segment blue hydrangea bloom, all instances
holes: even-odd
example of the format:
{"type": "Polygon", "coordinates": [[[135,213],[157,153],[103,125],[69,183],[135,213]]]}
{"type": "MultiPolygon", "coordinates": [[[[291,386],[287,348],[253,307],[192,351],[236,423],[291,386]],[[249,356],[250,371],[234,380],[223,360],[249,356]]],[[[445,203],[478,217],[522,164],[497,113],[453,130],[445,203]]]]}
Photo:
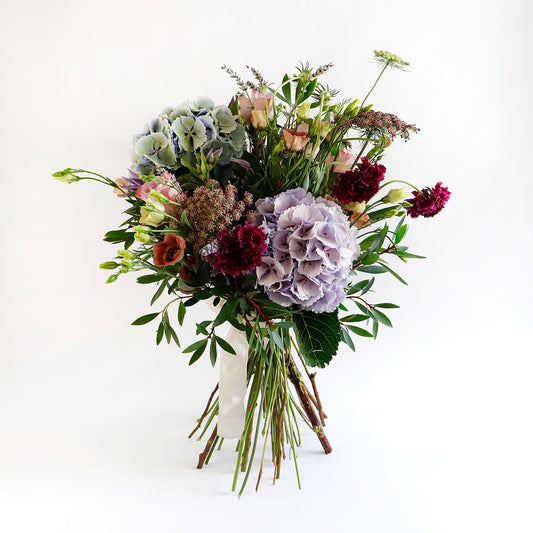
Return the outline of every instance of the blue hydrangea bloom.
{"type": "Polygon", "coordinates": [[[265,198],[257,201],[257,224],[262,225],[269,236],[268,247],[261,264],[256,270],[258,282],[264,289],[271,300],[283,306],[289,306],[293,303],[317,313],[334,311],[345,298],[345,289],[353,263],[360,253],[360,248],[356,241],[357,229],[350,226],[348,218],[337,204],[320,197],[315,198],[301,188],[283,192],[272,198],[265,198]]]}

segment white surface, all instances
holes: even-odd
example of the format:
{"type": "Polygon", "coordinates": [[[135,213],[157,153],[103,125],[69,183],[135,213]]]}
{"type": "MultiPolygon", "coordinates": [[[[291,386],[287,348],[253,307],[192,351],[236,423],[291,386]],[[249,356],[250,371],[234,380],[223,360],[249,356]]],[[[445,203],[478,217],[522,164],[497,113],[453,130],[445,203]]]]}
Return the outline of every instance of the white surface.
{"type": "MultiPolygon", "coordinates": [[[[532,262],[531,169],[531,9],[526,1],[283,2],[69,1],[27,2],[4,0],[0,6],[2,223],[2,354],[0,358],[0,530],[7,533],[234,531],[345,531],[410,533],[531,531],[532,474],[531,385],[532,262]],[[336,62],[327,80],[347,97],[364,95],[378,69],[369,60],[373,49],[389,49],[412,62],[411,73],[388,72],[371,99],[378,109],[395,113],[423,130],[410,143],[397,142],[383,161],[390,175],[424,185],[442,179],[454,194],[439,218],[412,222],[408,243],[429,259],[401,267],[410,288],[382,279],[374,298],[399,303],[403,308],[391,314],[395,328],[383,332],[377,342],[361,340],[356,354],[344,349],[319,379],[334,454],[323,456],[314,435],[306,434],[299,460],[304,490],[297,490],[292,462],[287,462],[280,481],[272,488],[267,469],[259,495],[251,488],[240,502],[229,492],[235,456],[228,446],[201,472],[194,468],[203,444],[186,438],[218,377],[206,359],[191,368],[174,347],[155,348],[153,327],[130,328],[131,321],[147,311],[151,291],[129,278],[107,287],[97,265],[113,256],[116,248],[101,241],[103,234],[120,223],[123,204],[102,187],[87,182],[66,186],[52,180],[49,173],[70,165],[88,168],[119,177],[128,165],[131,136],[164,107],[203,94],[226,103],[236,87],[218,67],[224,62],[246,75],[245,64],[255,65],[272,81],[306,58],[314,65],[336,62]]],[[[184,339],[192,342],[195,334],[191,325],[184,339]]]]}

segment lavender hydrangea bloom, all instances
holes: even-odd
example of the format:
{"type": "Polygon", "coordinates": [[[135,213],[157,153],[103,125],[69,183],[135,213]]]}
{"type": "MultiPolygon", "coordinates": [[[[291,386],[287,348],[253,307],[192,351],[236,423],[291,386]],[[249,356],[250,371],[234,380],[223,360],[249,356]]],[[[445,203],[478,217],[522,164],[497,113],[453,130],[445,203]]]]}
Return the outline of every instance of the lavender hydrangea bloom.
{"type": "Polygon", "coordinates": [[[357,230],[351,227],[347,217],[338,205],[323,198],[315,198],[300,188],[281,193],[272,198],[264,198],[256,202],[257,214],[256,224],[263,226],[269,237],[267,250],[263,257],[262,264],[256,270],[258,282],[264,289],[271,300],[283,306],[289,306],[294,303],[317,313],[334,311],[345,298],[345,289],[353,262],[360,255],[360,248],[356,241],[357,230]]]}

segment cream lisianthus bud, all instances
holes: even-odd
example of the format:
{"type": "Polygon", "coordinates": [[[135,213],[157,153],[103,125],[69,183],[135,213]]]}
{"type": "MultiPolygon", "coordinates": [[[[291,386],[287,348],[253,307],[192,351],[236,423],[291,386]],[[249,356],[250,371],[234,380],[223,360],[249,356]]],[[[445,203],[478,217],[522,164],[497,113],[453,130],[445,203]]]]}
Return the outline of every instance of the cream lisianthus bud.
{"type": "Polygon", "coordinates": [[[366,202],[353,202],[345,206],[354,214],[361,214],[365,212],[366,208],[366,202]]]}
{"type": "Polygon", "coordinates": [[[145,207],[141,207],[140,211],[141,215],[140,220],[141,224],[148,225],[156,227],[160,225],[163,221],[165,217],[164,206],[159,202],[154,200],[147,203],[145,207]]]}
{"type": "Polygon", "coordinates": [[[251,123],[254,128],[259,130],[263,130],[267,128],[268,124],[267,119],[266,112],[261,110],[257,110],[253,109],[251,113],[251,123]]]}
{"type": "Polygon", "coordinates": [[[310,118],[310,113],[311,107],[309,102],[305,102],[299,106],[296,111],[297,118],[302,121],[310,118]]]}
{"type": "Polygon", "coordinates": [[[409,195],[407,188],[403,187],[398,189],[391,189],[388,193],[383,199],[384,202],[395,204],[400,202],[407,198],[409,195]]]}

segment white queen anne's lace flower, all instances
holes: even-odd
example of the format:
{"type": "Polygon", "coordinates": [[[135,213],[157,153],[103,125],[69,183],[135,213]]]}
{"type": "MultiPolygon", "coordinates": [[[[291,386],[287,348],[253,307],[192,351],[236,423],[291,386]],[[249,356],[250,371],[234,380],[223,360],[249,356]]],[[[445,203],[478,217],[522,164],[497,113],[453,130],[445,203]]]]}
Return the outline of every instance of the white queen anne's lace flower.
{"type": "Polygon", "coordinates": [[[256,205],[258,211],[257,224],[262,225],[270,236],[267,251],[263,257],[262,263],[256,270],[258,280],[271,300],[284,306],[288,306],[294,303],[315,312],[333,312],[345,298],[344,289],[348,281],[348,275],[354,261],[361,252],[356,240],[357,230],[351,227],[347,218],[338,205],[323,198],[315,198],[301,188],[283,192],[272,198],[260,199],[256,205]]]}

